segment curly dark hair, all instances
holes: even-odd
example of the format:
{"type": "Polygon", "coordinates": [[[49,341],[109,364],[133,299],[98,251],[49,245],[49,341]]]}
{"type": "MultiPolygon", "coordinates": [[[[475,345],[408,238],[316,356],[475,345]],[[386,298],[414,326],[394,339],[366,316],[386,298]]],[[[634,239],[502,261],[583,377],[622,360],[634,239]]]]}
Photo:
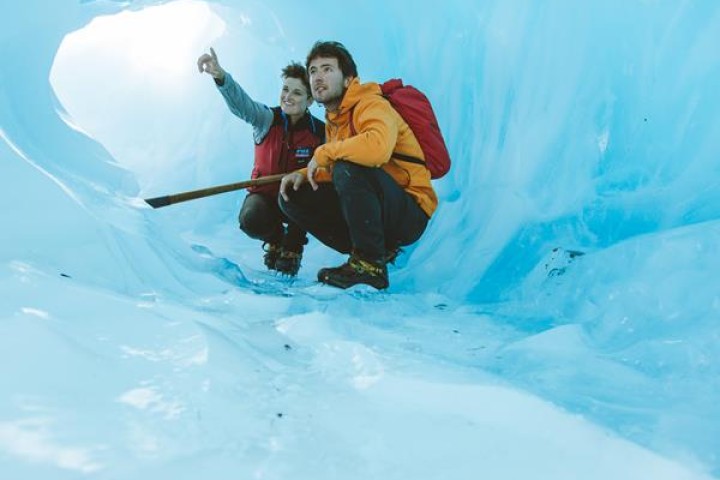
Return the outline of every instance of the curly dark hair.
{"type": "Polygon", "coordinates": [[[317,58],[336,58],[344,77],[358,77],[357,67],[350,53],[342,43],[334,41],[317,41],[313,46],[307,56],[306,61],[306,69],[308,68],[311,61],[317,58]]]}
{"type": "Polygon", "coordinates": [[[312,96],[306,68],[298,62],[292,62],[286,66],[282,70],[282,78],[295,78],[300,80],[305,87],[309,98],[312,96]]]}

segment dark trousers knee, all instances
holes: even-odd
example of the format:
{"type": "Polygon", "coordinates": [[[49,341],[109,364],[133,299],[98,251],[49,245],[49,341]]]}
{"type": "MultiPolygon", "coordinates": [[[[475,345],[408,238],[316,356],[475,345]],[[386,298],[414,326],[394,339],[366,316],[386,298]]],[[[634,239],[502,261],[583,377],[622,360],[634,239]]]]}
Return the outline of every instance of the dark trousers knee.
{"type": "Polygon", "coordinates": [[[261,194],[255,193],[249,193],[245,199],[238,216],[239,228],[251,238],[261,240],[266,242],[279,244],[282,239],[283,228],[282,223],[282,215],[274,200],[261,194]]]}

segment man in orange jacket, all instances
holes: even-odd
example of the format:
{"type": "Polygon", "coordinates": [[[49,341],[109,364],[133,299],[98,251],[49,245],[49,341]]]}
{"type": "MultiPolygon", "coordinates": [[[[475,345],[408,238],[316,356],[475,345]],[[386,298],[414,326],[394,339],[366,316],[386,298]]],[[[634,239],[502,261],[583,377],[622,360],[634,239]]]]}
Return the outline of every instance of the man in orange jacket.
{"type": "Polygon", "coordinates": [[[386,263],[393,260],[400,246],[410,245],[418,240],[437,206],[437,197],[431,185],[429,172],[424,164],[404,161],[392,155],[400,154],[424,160],[423,152],[409,126],[383,96],[377,83],[360,83],[355,62],[345,47],[337,42],[317,42],[308,54],[306,62],[313,98],[326,108],[326,143],[317,148],[306,169],[289,174],[281,180],[279,206],[287,216],[326,245],[340,252],[350,254],[348,261],[339,267],[321,269],[318,273],[318,281],[338,287],[347,288],[360,283],[383,289],[389,286],[386,263]]]}

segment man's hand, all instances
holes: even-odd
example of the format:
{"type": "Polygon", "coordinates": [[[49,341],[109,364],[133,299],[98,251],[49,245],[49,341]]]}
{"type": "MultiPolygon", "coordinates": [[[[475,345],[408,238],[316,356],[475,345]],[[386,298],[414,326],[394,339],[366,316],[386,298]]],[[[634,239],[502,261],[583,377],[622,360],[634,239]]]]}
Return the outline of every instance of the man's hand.
{"type": "Polygon", "coordinates": [[[197,63],[200,73],[206,72],[223,84],[225,77],[225,71],[220,67],[217,56],[213,48],[210,48],[210,54],[206,53],[200,56],[197,63]]]}
{"type": "Polygon", "coordinates": [[[314,177],[317,171],[320,167],[318,166],[317,162],[314,157],[310,161],[307,166],[307,179],[314,191],[318,189],[318,185],[314,177]]]}
{"type": "Polygon", "coordinates": [[[286,175],[281,179],[280,188],[279,190],[282,197],[285,201],[289,201],[288,190],[290,187],[296,192],[306,180],[306,177],[299,172],[295,171],[297,172],[292,172],[286,175]]]}

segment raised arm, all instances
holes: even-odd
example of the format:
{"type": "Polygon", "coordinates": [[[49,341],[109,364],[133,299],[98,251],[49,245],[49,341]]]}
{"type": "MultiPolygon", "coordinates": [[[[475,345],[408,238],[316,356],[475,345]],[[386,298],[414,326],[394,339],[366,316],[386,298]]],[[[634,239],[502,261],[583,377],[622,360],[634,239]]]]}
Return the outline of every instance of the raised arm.
{"type": "Polygon", "coordinates": [[[207,73],[212,76],[218,89],[222,95],[232,113],[253,126],[253,134],[255,142],[259,144],[266,136],[271,126],[273,119],[273,113],[267,105],[254,101],[230,75],[221,68],[215,50],[210,47],[210,54],[206,53],[200,56],[197,62],[200,73],[207,73]]]}

